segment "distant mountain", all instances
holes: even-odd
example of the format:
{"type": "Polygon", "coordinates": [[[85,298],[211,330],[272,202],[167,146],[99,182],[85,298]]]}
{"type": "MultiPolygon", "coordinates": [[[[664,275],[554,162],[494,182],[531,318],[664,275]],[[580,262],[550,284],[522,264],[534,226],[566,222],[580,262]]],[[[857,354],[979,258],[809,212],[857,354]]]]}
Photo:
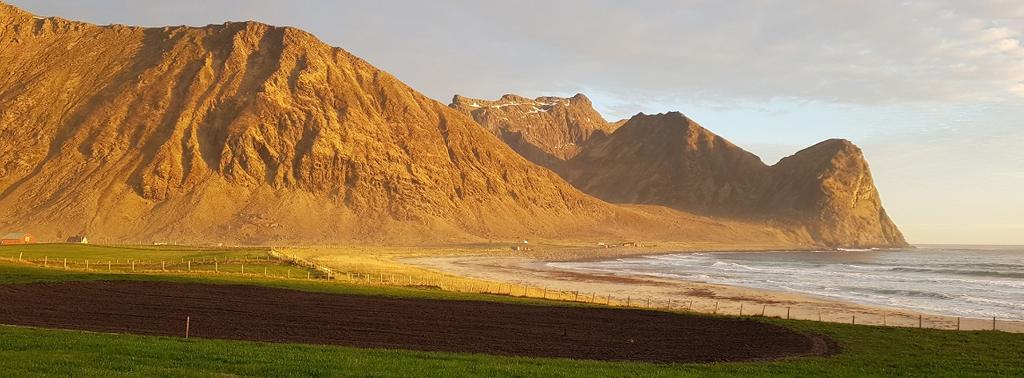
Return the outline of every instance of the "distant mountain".
{"type": "Polygon", "coordinates": [[[907,246],[904,236],[883,208],[879,193],[874,184],[870,169],[862,151],[850,141],[831,138],[783,159],[768,170],[770,179],[764,188],[754,214],[769,214],[778,218],[794,220],[805,227],[813,239],[831,246],[851,246],[868,247],[907,246]]]}
{"type": "Polygon", "coordinates": [[[500,138],[521,155],[533,162],[554,169],[560,162],[573,157],[587,144],[593,139],[599,139],[611,133],[617,126],[607,122],[594,108],[589,99],[580,93],[570,98],[546,97],[530,99],[510,94],[493,101],[469,98],[455,94],[452,102],[449,106],[471,117],[500,138]]]}
{"type": "Polygon", "coordinates": [[[568,181],[584,191],[611,202],[658,204],[703,214],[724,215],[743,214],[756,203],[767,172],[760,158],[738,147],[676,112],[659,115],[638,115],[632,118],[610,136],[594,143],[568,162],[561,171],[568,181]]]}
{"type": "MultiPolygon", "coordinates": [[[[639,114],[625,122],[602,129],[615,132],[584,140],[575,147],[574,154],[545,165],[557,172],[580,190],[613,203],[663,205],[694,214],[737,220],[764,222],[794,235],[829,247],[887,247],[908,245],[901,233],[885,212],[873,183],[867,163],[859,149],[847,140],[830,140],[800,152],[772,166],[765,165],[759,158],[704,128],[678,112],[654,115],[639,114]]],[[[578,129],[578,124],[587,124],[595,110],[580,110],[553,119],[533,112],[519,112],[508,115],[503,110],[480,112],[474,118],[489,130],[546,130],[540,136],[561,135],[578,129]],[[574,119],[573,114],[586,114],[583,120],[574,119]]],[[[540,163],[528,149],[516,148],[521,154],[540,163]]],[[[506,142],[515,147],[520,139],[504,138],[506,142]]],[[[458,109],[466,109],[464,100],[453,106],[458,109]]],[[[522,99],[511,94],[502,98],[522,99]]],[[[548,138],[535,136],[535,140],[552,140],[548,138]]]]}

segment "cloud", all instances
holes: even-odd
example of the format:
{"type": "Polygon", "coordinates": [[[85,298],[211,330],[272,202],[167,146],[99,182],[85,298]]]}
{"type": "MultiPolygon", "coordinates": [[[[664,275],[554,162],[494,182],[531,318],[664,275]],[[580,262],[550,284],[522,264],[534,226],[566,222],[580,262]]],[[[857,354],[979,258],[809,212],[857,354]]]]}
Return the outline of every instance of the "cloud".
{"type": "Polygon", "coordinates": [[[1020,97],[1019,85],[1024,71],[1024,48],[1020,44],[1019,20],[1001,20],[998,7],[959,9],[956,3],[916,2],[788,2],[769,1],[749,3],[729,2],[657,3],[592,3],[591,8],[563,2],[536,12],[528,6],[503,11],[501,18],[489,20],[492,30],[505,31],[529,18],[534,21],[508,37],[479,31],[480,41],[470,37],[468,43],[487,45],[497,40],[508,46],[535,46],[543,65],[517,59],[487,60],[485,55],[456,65],[474,70],[480,64],[522,80],[522,86],[541,91],[553,76],[536,68],[557,72],[559,80],[607,89],[624,89],[624,96],[638,96],[660,102],[762,102],[777,98],[871,105],[888,105],[927,102],[957,102],[997,101],[1020,97]]]}
{"type": "Polygon", "coordinates": [[[75,14],[113,22],[154,24],[215,24],[227,19],[252,19],[301,27],[392,72],[433,97],[446,101],[453,93],[492,97],[508,92],[568,94],[590,88],[620,95],[619,103],[703,103],[713,105],[751,104],[777,99],[865,105],[896,105],[912,103],[963,103],[1024,98],[1024,3],[1012,0],[974,1],[722,1],[633,1],[591,0],[491,2],[458,0],[347,2],[300,0],[288,2],[219,0],[182,0],[171,6],[162,1],[13,1],[33,9],[73,9],[75,14]]]}

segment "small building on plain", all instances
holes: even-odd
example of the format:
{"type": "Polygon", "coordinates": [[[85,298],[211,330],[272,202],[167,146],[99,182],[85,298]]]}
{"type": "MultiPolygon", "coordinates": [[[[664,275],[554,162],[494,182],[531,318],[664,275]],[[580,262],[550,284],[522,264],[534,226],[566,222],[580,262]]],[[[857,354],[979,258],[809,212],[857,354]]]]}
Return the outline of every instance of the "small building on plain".
{"type": "Polygon", "coordinates": [[[10,245],[27,244],[33,242],[33,238],[31,234],[27,233],[21,233],[16,232],[4,234],[0,239],[0,245],[10,245]]]}
{"type": "Polygon", "coordinates": [[[87,244],[89,243],[87,237],[84,235],[77,235],[75,236],[69,237],[66,241],[67,243],[78,244],[87,244]]]}

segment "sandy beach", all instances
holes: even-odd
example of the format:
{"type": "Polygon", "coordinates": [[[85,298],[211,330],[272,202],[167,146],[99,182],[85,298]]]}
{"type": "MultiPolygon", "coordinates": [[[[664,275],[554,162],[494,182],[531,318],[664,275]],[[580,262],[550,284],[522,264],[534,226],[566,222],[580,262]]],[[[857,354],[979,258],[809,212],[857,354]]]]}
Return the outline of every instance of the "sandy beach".
{"type": "MultiPolygon", "coordinates": [[[[399,262],[458,276],[482,280],[561,291],[578,292],[582,300],[623,305],[735,315],[756,315],[846,323],[952,329],[970,330],[992,330],[992,319],[972,319],[926,314],[908,310],[864,305],[794,293],[668,279],[646,276],[628,276],[557,269],[546,264],[559,259],[534,253],[528,256],[463,255],[457,256],[399,258],[399,262]]],[[[1024,323],[999,320],[996,326],[1003,331],[1024,332],[1024,323]]],[[[661,251],[639,249],[635,251],[618,251],[617,255],[657,254],[661,251]]],[[[572,260],[607,257],[574,252],[572,260]]]]}

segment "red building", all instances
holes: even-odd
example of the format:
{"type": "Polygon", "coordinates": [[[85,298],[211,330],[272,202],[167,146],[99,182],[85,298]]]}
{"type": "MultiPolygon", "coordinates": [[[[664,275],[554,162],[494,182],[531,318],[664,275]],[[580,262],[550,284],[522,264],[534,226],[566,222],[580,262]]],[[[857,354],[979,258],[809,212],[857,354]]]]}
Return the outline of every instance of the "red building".
{"type": "Polygon", "coordinates": [[[0,237],[0,245],[4,245],[27,244],[33,242],[33,238],[31,234],[25,233],[8,233],[0,237]]]}

